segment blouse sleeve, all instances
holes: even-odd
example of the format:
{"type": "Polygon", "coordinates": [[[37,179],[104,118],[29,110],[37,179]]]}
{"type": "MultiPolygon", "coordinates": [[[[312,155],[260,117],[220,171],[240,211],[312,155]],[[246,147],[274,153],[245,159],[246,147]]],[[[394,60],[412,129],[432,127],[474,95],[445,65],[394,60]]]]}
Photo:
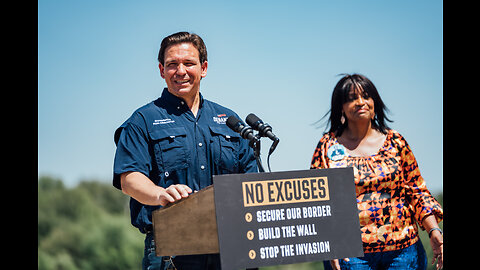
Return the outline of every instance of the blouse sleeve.
{"type": "Polygon", "coordinates": [[[443,211],[441,206],[435,198],[431,194],[427,188],[424,180],[420,173],[418,165],[414,155],[410,147],[404,138],[400,136],[400,145],[404,144],[401,148],[402,168],[405,179],[406,197],[407,200],[421,229],[424,230],[422,223],[424,218],[432,214],[436,217],[437,222],[440,222],[443,218],[443,211]]]}
{"type": "Polygon", "coordinates": [[[321,169],[328,168],[328,163],[326,160],[326,146],[327,140],[325,136],[323,136],[320,140],[315,149],[312,159],[310,167],[310,169],[321,169]]]}

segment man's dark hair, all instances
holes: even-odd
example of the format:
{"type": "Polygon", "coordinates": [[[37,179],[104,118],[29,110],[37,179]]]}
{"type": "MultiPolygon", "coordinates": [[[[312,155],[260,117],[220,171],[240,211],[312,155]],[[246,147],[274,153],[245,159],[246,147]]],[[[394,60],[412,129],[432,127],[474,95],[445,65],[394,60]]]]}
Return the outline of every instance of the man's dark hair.
{"type": "Polygon", "coordinates": [[[164,55],[167,48],[172,45],[184,43],[190,43],[198,50],[199,54],[200,63],[203,64],[207,59],[207,50],[205,45],[201,37],[196,34],[187,32],[180,32],[172,34],[166,37],[162,40],[161,45],[158,56],[158,61],[164,66],[164,55]]]}

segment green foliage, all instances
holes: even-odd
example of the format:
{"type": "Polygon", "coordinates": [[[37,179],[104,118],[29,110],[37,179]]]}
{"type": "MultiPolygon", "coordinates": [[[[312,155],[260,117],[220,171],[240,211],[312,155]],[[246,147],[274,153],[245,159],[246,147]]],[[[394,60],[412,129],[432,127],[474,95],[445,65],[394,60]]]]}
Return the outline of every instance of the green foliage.
{"type": "Polygon", "coordinates": [[[38,185],[38,270],[114,269],[141,269],[141,260],[143,256],[143,235],[130,225],[128,206],[128,197],[108,184],[95,181],[84,181],[74,188],[66,188],[61,180],[48,177],[40,177],[38,185]]]}

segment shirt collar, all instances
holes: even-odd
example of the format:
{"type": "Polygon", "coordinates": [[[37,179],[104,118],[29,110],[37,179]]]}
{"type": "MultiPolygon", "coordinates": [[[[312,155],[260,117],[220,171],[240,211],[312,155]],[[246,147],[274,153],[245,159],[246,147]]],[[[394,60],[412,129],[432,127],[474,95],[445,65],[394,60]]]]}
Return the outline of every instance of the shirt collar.
{"type": "MultiPolygon", "coordinates": [[[[173,106],[182,108],[184,105],[185,107],[187,106],[184,100],[174,95],[169,92],[167,87],[166,86],[163,90],[161,97],[161,99],[165,101],[168,104],[173,106]]],[[[199,109],[203,107],[204,99],[201,93],[199,93],[200,100],[199,109]]]]}

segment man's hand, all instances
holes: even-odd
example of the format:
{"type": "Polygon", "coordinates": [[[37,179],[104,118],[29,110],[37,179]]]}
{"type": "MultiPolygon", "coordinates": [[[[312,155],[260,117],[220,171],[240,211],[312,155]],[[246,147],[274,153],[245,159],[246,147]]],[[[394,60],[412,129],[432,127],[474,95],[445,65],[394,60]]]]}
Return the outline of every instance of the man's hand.
{"type": "Polygon", "coordinates": [[[164,206],[170,203],[172,203],[188,196],[189,193],[192,193],[192,188],[182,184],[172,185],[165,189],[155,184],[145,175],[139,172],[127,172],[121,174],[121,185],[123,193],[130,196],[142,204],[155,206],[159,205],[164,206]]]}
{"type": "Polygon", "coordinates": [[[163,206],[167,205],[168,203],[172,203],[176,201],[180,200],[189,196],[189,193],[192,193],[192,189],[189,187],[185,185],[181,184],[176,184],[178,185],[172,185],[167,188],[160,191],[159,198],[160,205],[163,206]]]}

